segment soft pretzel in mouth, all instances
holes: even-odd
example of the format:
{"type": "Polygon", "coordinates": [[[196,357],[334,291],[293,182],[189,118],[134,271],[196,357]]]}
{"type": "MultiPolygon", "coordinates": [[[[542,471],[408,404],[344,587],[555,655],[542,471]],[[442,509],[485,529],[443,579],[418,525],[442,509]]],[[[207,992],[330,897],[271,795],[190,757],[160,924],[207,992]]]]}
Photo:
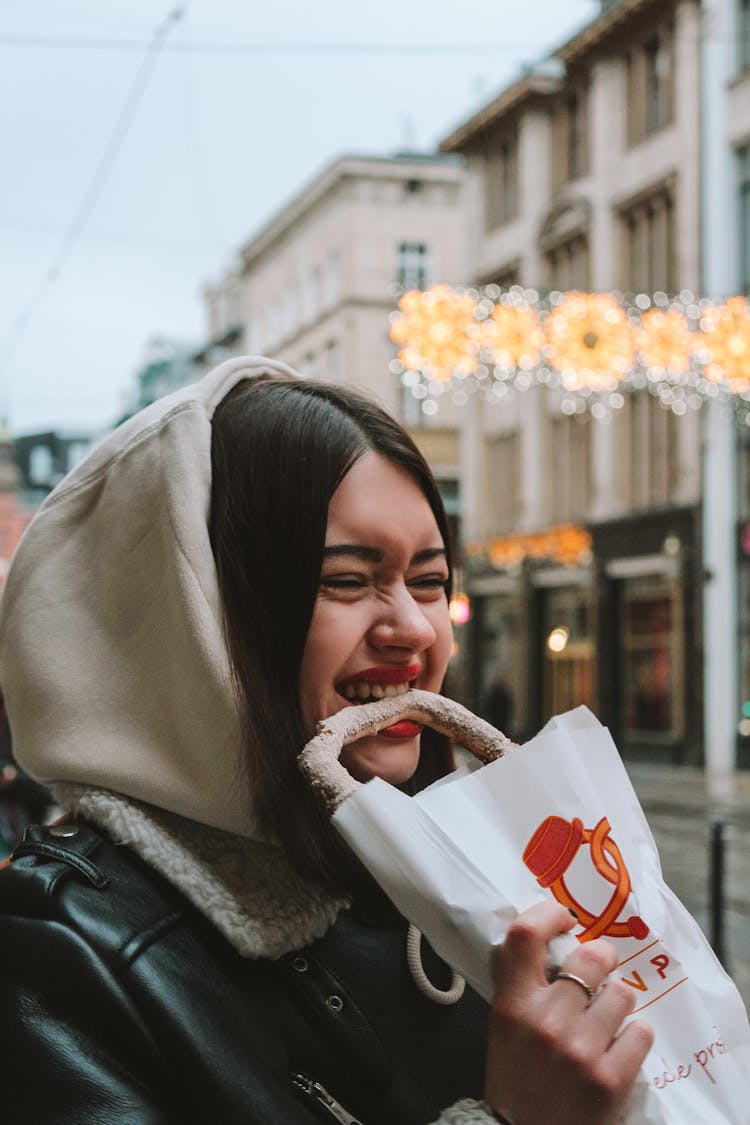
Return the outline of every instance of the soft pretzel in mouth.
{"type": "Polygon", "coordinates": [[[373,735],[398,720],[410,719],[448,735],[485,763],[495,760],[517,746],[505,735],[458,703],[438,694],[422,690],[413,689],[397,697],[345,708],[317,724],[317,732],[299,755],[300,770],[331,813],[360,786],[339,761],[343,747],[357,739],[373,735]]]}

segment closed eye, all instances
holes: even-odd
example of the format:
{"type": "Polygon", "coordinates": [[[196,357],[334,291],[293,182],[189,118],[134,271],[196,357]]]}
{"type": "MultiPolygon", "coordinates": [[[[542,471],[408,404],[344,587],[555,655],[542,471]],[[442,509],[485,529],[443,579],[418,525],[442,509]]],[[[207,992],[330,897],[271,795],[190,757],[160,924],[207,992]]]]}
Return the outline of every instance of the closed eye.
{"type": "Polygon", "coordinates": [[[417,590],[430,591],[444,591],[447,587],[448,579],[446,576],[437,574],[421,576],[410,580],[407,583],[410,588],[417,590]]]}
{"type": "Polygon", "coordinates": [[[357,589],[367,584],[365,579],[357,576],[323,576],[320,580],[320,586],[333,589],[357,589]]]}

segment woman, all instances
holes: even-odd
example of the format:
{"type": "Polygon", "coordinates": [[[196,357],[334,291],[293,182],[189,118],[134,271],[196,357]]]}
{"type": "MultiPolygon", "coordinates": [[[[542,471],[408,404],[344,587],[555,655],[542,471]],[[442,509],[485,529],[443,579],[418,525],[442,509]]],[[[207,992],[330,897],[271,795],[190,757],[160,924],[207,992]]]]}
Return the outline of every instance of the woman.
{"type": "MultiPolygon", "coordinates": [[[[614,1122],[651,1040],[647,1025],[634,1023],[613,1039],[633,1000],[615,983],[588,1000],[615,964],[610,945],[593,941],[567,959],[569,977],[548,985],[544,971],[546,941],[574,924],[565,910],[547,903],[522,915],[495,959],[497,997],[492,1012],[469,990],[454,1003],[437,1005],[411,981],[405,955],[406,925],[335,836],[297,769],[296,758],[320,718],[362,700],[417,687],[439,691],[452,648],[447,603],[450,575],[445,516],[431,473],[406,434],[380,410],[346,390],[301,380],[281,364],[243,358],[225,363],[196,385],[153,405],[109,436],[50,496],[30,528],[12,567],[3,606],[0,672],[19,762],[54,791],[71,816],[55,825],[30,829],[0,878],[0,1024],[3,1028],[5,1122],[300,1123],[330,1120],[398,1125],[495,1120],[495,1112],[521,1125],[566,1121],[589,1125],[614,1122]]],[[[405,721],[347,748],[345,762],[353,775],[417,787],[451,768],[446,740],[405,721]]],[[[445,990],[451,972],[425,947],[422,960],[434,989],[445,990]]]]}

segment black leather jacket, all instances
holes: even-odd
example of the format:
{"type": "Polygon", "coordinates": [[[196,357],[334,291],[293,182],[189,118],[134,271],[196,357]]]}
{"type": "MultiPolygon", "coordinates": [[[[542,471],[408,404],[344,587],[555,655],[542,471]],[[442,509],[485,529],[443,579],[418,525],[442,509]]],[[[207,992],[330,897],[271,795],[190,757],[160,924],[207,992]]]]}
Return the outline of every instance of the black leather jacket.
{"type": "MultiPolygon", "coordinates": [[[[420,995],[410,979],[405,958],[405,922],[382,903],[345,911],[322,940],[277,961],[244,959],[179,892],[125,847],[114,845],[94,827],[78,822],[74,836],[55,835],[72,826],[30,829],[0,876],[0,1042],[2,1119],[5,1125],[256,1125],[303,1125],[336,1120],[375,1125],[424,1125],[461,1097],[481,1097],[487,1018],[487,1005],[469,990],[457,1005],[442,1008],[420,995]]],[[[425,968],[440,988],[445,967],[425,950],[425,968]]]]}

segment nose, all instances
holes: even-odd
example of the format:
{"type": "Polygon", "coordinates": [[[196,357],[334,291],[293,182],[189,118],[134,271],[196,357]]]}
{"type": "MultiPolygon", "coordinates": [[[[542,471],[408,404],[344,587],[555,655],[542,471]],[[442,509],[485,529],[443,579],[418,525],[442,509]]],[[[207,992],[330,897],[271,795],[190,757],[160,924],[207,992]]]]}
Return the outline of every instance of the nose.
{"type": "Polygon", "coordinates": [[[415,653],[426,650],[435,642],[437,635],[433,626],[407,588],[402,586],[391,594],[369,631],[368,638],[373,647],[378,649],[393,648],[405,649],[415,653]]]}

